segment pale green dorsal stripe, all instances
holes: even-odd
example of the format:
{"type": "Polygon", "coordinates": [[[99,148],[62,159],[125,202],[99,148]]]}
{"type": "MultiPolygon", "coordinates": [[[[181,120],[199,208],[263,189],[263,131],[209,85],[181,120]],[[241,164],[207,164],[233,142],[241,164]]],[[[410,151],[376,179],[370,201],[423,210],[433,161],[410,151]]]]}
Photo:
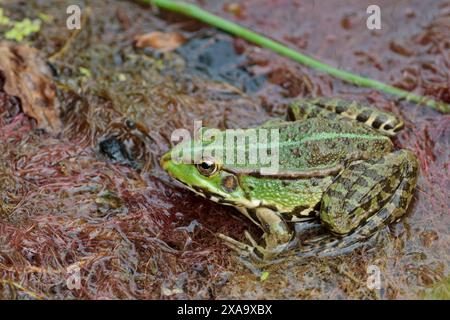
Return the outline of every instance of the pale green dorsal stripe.
{"type": "Polygon", "coordinates": [[[333,132],[325,133],[327,132],[323,132],[321,133],[317,133],[313,135],[309,136],[307,136],[301,139],[300,142],[317,141],[331,139],[348,138],[355,139],[376,140],[381,140],[388,139],[390,138],[384,136],[378,135],[357,134],[351,133],[339,133],[333,132]]]}
{"type": "MultiPolygon", "coordinates": [[[[378,135],[347,133],[325,132],[320,133],[316,133],[312,135],[304,137],[298,140],[279,142],[278,147],[283,147],[298,146],[299,142],[300,143],[315,141],[325,140],[332,139],[330,140],[347,138],[352,139],[375,140],[389,140],[389,137],[378,135]]],[[[262,149],[277,148],[276,142],[271,143],[264,143],[250,144],[246,143],[242,145],[237,145],[233,144],[231,147],[237,151],[240,150],[247,150],[262,149]]],[[[226,146],[223,144],[218,145],[216,144],[211,144],[207,146],[193,146],[190,152],[198,152],[216,150],[227,150],[226,146]]]]}

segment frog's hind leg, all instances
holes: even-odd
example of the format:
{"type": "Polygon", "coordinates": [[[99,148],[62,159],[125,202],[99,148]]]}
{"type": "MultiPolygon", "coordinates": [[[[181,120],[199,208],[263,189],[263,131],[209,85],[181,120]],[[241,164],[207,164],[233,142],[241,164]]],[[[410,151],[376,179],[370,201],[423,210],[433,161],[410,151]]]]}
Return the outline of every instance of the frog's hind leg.
{"type": "Polygon", "coordinates": [[[321,256],[341,254],[346,252],[363,243],[379,230],[403,216],[410,202],[417,179],[418,167],[418,161],[414,154],[407,150],[401,150],[386,155],[382,158],[373,160],[356,162],[343,171],[325,193],[322,202],[320,218],[323,224],[332,234],[318,237],[305,242],[298,251],[298,255],[316,254],[321,256]]]}
{"type": "Polygon", "coordinates": [[[364,105],[356,101],[348,101],[336,99],[320,98],[306,100],[301,100],[294,103],[289,107],[288,120],[298,120],[321,116],[328,119],[351,119],[362,123],[388,136],[393,136],[399,132],[404,126],[403,120],[389,112],[382,111],[370,106],[364,105]]]}
{"type": "Polygon", "coordinates": [[[320,118],[324,118],[333,120],[337,119],[341,119],[345,118],[334,112],[330,111],[320,106],[313,103],[314,100],[299,100],[289,105],[286,120],[289,121],[296,121],[303,120],[320,117],[320,118]]]}

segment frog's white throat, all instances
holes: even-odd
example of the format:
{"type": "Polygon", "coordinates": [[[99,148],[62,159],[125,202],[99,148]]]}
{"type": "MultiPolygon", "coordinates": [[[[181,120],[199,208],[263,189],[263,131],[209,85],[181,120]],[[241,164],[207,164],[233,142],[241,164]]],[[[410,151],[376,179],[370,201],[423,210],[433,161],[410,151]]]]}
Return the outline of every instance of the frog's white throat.
{"type": "Polygon", "coordinates": [[[179,180],[175,180],[183,187],[187,189],[204,198],[223,205],[233,206],[233,207],[250,209],[255,208],[261,206],[261,201],[257,200],[251,200],[243,198],[238,201],[233,199],[226,198],[220,195],[207,192],[202,189],[188,184],[179,180]]]}

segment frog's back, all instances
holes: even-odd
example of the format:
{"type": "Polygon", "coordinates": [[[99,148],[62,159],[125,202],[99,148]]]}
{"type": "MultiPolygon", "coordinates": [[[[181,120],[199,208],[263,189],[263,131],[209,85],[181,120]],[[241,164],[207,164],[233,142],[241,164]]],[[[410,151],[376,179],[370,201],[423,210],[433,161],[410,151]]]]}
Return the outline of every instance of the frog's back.
{"type": "Polygon", "coordinates": [[[328,170],[338,169],[338,166],[344,164],[346,160],[367,159],[380,156],[392,150],[393,144],[389,138],[364,125],[350,121],[338,121],[319,118],[314,118],[301,121],[280,123],[279,128],[279,158],[280,172],[286,172],[287,175],[295,175],[298,173],[307,175],[309,171],[313,175],[322,170],[325,175],[328,170]]]}

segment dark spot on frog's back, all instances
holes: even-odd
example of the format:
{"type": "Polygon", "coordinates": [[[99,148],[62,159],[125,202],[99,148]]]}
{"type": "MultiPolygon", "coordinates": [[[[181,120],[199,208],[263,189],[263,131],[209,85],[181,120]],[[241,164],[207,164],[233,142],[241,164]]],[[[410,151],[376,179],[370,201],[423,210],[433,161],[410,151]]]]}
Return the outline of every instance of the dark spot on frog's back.
{"type": "Polygon", "coordinates": [[[335,108],[335,112],[338,114],[340,114],[346,111],[347,110],[347,106],[341,105],[342,104],[337,104],[335,108]]]}
{"type": "Polygon", "coordinates": [[[369,118],[372,112],[369,110],[364,110],[364,111],[358,114],[356,120],[362,122],[366,122],[369,118]]]}
{"type": "Polygon", "coordinates": [[[366,151],[367,149],[367,144],[366,144],[362,142],[361,142],[357,144],[357,148],[361,151],[366,151]]]}
{"type": "Polygon", "coordinates": [[[338,132],[342,130],[342,126],[340,122],[334,122],[336,121],[331,122],[331,120],[328,125],[331,129],[338,132]]]}
{"type": "Polygon", "coordinates": [[[295,148],[291,149],[291,151],[292,155],[297,156],[301,155],[300,154],[299,148],[295,148]]]}
{"type": "Polygon", "coordinates": [[[368,200],[361,204],[360,205],[360,206],[363,210],[368,211],[371,209],[372,204],[369,198],[368,200]]]}
{"type": "Polygon", "coordinates": [[[328,148],[330,149],[334,149],[336,147],[336,143],[335,140],[329,140],[328,144],[327,145],[328,148]]]}
{"type": "Polygon", "coordinates": [[[128,129],[134,129],[136,128],[136,124],[133,120],[129,119],[126,119],[125,121],[125,125],[126,125],[128,129]]]}
{"type": "Polygon", "coordinates": [[[401,125],[394,128],[393,132],[396,133],[400,131],[404,128],[404,124],[401,125]]]}
{"type": "Polygon", "coordinates": [[[360,177],[356,180],[356,184],[361,187],[367,188],[368,187],[368,183],[364,177],[360,177]]]}
{"type": "Polygon", "coordinates": [[[384,177],[378,173],[375,169],[368,169],[365,171],[365,175],[375,181],[379,181],[383,180],[384,177]]]}
{"type": "Polygon", "coordinates": [[[288,187],[289,186],[289,182],[285,180],[283,180],[281,181],[282,187],[288,187]]]}
{"type": "Polygon", "coordinates": [[[387,118],[381,115],[378,115],[373,122],[372,125],[375,129],[379,129],[383,123],[387,121],[387,118]]]}
{"type": "Polygon", "coordinates": [[[227,192],[233,192],[236,190],[238,183],[236,177],[232,176],[233,175],[229,175],[225,177],[222,180],[221,184],[223,189],[227,192]]]}

